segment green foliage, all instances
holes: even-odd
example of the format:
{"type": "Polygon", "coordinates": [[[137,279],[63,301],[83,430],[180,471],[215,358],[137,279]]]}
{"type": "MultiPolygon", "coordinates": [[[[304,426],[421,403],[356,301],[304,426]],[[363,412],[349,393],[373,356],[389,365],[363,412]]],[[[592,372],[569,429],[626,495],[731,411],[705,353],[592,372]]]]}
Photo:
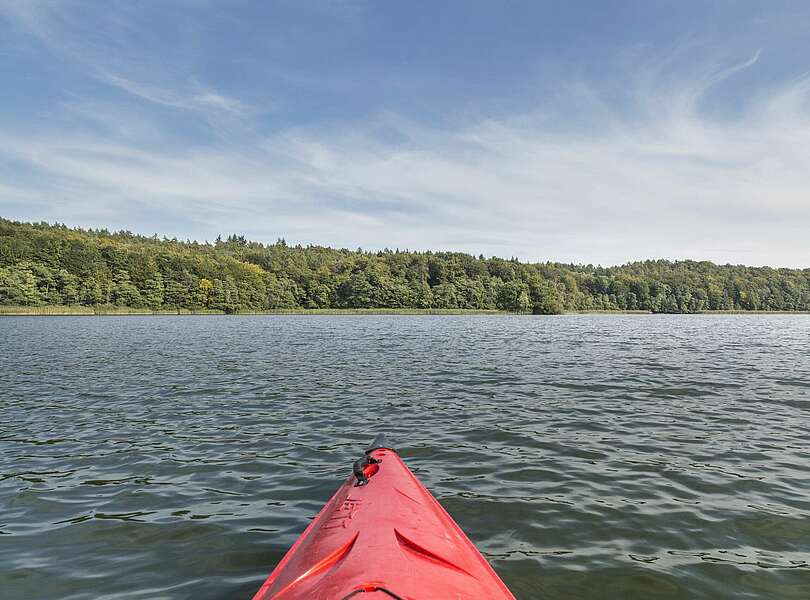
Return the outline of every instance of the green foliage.
{"type": "Polygon", "coordinates": [[[563,312],[563,303],[561,293],[557,287],[561,285],[563,289],[566,289],[564,283],[555,284],[553,281],[542,279],[538,277],[533,277],[528,281],[530,306],[535,314],[558,314],[563,312]]]}
{"type": "Polygon", "coordinates": [[[282,238],[270,246],[252,242],[240,235],[231,235],[212,244],[143,237],[124,232],[73,229],[57,224],[26,224],[0,219],[0,306],[107,306],[143,310],[217,310],[227,312],[274,310],[380,309],[493,310],[555,314],[567,311],[618,310],[687,313],[709,310],[810,310],[810,270],[743,267],[691,261],[645,261],[610,268],[552,263],[537,264],[447,252],[430,252],[341,250],[315,246],[289,246],[282,238]]]}
{"type": "Polygon", "coordinates": [[[0,304],[7,305],[34,306],[43,304],[43,299],[37,284],[37,278],[26,263],[21,262],[13,267],[5,268],[0,267],[0,304]]]}
{"type": "Polygon", "coordinates": [[[115,273],[114,282],[113,298],[115,306],[143,307],[145,304],[138,288],[133,284],[127,271],[120,270],[115,273]]]}

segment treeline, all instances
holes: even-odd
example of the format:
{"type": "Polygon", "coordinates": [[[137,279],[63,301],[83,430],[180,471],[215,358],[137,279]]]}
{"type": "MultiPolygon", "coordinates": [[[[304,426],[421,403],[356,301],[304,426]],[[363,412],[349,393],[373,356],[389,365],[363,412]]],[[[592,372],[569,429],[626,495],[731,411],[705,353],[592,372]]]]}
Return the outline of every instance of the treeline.
{"type": "Polygon", "coordinates": [[[670,313],[690,313],[708,310],[810,310],[810,270],[758,268],[689,261],[644,261],[611,268],[555,263],[529,264],[509,260],[449,252],[432,252],[339,250],[317,246],[288,246],[283,239],[267,246],[235,235],[211,243],[141,236],[126,232],[78,229],[44,223],[30,224],[0,219],[0,305],[29,306],[56,305],[113,305],[132,308],[246,311],[293,308],[400,308],[500,310],[549,314],[571,311],[608,310],[637,310],[670,313]]]}

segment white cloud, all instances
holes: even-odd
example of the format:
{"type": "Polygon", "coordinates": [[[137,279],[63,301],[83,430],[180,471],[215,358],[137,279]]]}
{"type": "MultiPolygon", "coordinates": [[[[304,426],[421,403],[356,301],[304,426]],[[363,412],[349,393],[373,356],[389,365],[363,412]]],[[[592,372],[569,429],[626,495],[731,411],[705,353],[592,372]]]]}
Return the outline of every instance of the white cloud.
{"type": "Polygon", "coordinates": [[[684,67],[694,56],[692,40],[654,59],[628,59],[629,82],[623,106],[582,82],[561,88],[558,100],[532,113],[471,121],[451,128],[432,128],[389,112],[355,122],[290,129],[263,139],[231,123],[251,116],[250,107],[187,76],[181,85],[167,85],[168,75],[140,76],[148,70],[132,61],[107,61],[98,51],[65,34],[70,16],[55,8],[32,10],[27,2],[5,2],[0,8],[47,44],[93,66],[93,75],[149,105],[174,107],[200,114],[220,134],[218,140],[179,147],[164,116],[144,109],[135,121],[114,104],[74,103],[66,109],[89,125],[36,130],[33,124],[0,135],[0,161],[23,165],[35,176],[19,177],[1,171],[0,208],[9,217],[66,221],[76,225],[103,226],[210,239],[221,233],[237,232],[270,241],[281,235],[294,242],[347,246],[452,249],[533,260],[555,260],[611,264],[643,258],[692,258],[739,263],[810,267],[810,196],[810,78],[802,78],[750,96],[733,116],[716,117],[700,109],[703,101],[721,83],[759,65],[758,50],[737,64],[684,67]]]}
{"type": "MultiPolygon", "coordinates": [[[[0,152],[36,167],[45,178],[78,183],[83,199],[89,194],[110,206],[136,204],[174,220],[193,215],[202,231],[166,232],[213,237],[217,232],[241,231],[270,240],[282,234],[295,241],[373,247],[452,248],[532,259],[613,263],[645,257],[697,258],[746,263],[809,266],[810,248],[805,228],[810,221],[810,120],[804,108],[808,83],[802,79],[751,105],[743,117],[732,122],[707,119],[694,111],[684,113],[679,103],[644,123],[611,118],[604,128],[575,132],[543,129],[539,116],[471,124],[452,132],[431,131],[391,117],[331,129],[289,131],[250,148],[223,145],[188,151],[134,148],[92,138],[61,139],[57,136],[0,138],[0,152]],[[396,144],[376,136],[380,121],[400,134],[396,144]]],[[[36,195],[36,184],[22,185],[21,194],[36,195]]],[[[81,217],[93,218],[92,202],[81,217]]]]}
{"type": "Polygon", "coordinates": [[[189,110],[197,110],[203,113],[212,111],[226,113],[233,116],[246,116],[250,111],[245,104],[234,98],[228,97],[218,92],[204,86],[193,80],[179,89],[168,87],[162,87],[152,83],[144,83],[132,80],[125,77],[99,69],[95,77],[106,83],[138,98],[160,105],[189,110]]]}
{"type": "Polygon", "coordinates": [[[58,58],[84,66],[93,78],[133,97],[159,105],[198,112],[214,126],[217,118],[247,117],[257,112],[241,101],[200,83],[197,79],[174,67],[161,55],[149,56],[140,44],[128,44],[126,40],[129,28],[125,18],[109,17],[104,31],[96,31],[100,23],[82,18],[82,13],[73,2],[46,2],[42,0],[0,0],[0,17],[4,16],[22,30],[35,37],[58,58]]]}

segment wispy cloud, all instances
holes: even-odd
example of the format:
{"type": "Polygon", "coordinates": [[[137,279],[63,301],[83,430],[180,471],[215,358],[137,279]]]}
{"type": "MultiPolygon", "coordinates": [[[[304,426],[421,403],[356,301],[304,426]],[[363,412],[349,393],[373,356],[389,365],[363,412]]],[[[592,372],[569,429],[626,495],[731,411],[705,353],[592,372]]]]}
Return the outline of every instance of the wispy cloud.
{"type": "Polygon", "coordinates": [[[150,57],[138,44],[127,44],[128,23],[121,19],[111,19],[107,24],[106,36],[93,31],[94,23],[83,20],[77,6],[70,2],[46,2],[42,0],[3,0],[0,4],[0,14],[37,39],[53,53],[54,57],[81,65],[91,77],[135,98],[159,105],[198,112],[211,121],[220,116],[231,118],[248,117],[258,112],[241,101],[200,82],[196,77],[174,67],[160,55],[150,57]]]}
{"type": "MultiPolygon", "coordinates": [[[[185,152],[123,146],[93,138],[7,137],[0,139],[0,152],[38,168],[43,177],[82,184],[77,188],[113,206],[140,204],[173,218],[193,214],[200,232],[212,237],[217,231],[243,231],[267,240],[283,234],[300,241],[352,245],[436,248],[453,247],[467,251],[518,255],[526,259],[618,262],[649,256],[686,257],[806,266],[810,252],[804,225],[810,218],[810,119],[805,108],[809,83],[802,78],[756,101],[736,121],[720,121],[701,116],[694,108],[685,113],[679,99],[644,122],[611,116],[600,127],[575,133],[544,128],[542,115],[479,122],[450,132],[427,129],[391,115],[334,128],[289,130],[246,152],[218,145],[185,152]]],[[[75,219],[94,221],[95,203],[73,213],[75,219]]],[[[36,186],[17,193],[36,194],[36,186]]]]}
{"type": "Polygon", "coordinates": [[[99,68],[96,73],[98,79],[136,97],[159,105],[203,112],[216,111],[238,117],[247,116],[251,111],[246,105],[237,99],[228,97],[210,88],[205,87],[194,81],[184,84],[180,89],[174,89],[132,80],[117,74],[107,72],[99,68]]]}
{"type": "Polygon", "coordinates": [[[460,121],[457,117],[433,126],[390,110],[350,121],[339,120],[283,129],[269,135],[230,124],[251,119],[253,108],[185,73],[181,79],[162,67],[153,72],[128,54],[107,60],[99,48],[75,41],[69,16],[61,8],[29,9],[29,2],[5,2],[3,10],[44,43],[91,67],[92,76],[125,94],[139,109],[124,101],[76,99],[62,106],[65,113],[48,128],[22,124],[0,135],[0,162],[22,167],[27,177],[0,171],[0,210],[12,217],[22,216],[211,239],[219,233],[237,232],[270,242],[280,235],[297,242],[370,247],[444,248],[527,259],[617,263],[651,256],[810,267],[810,245],[806,231],[810,218],[810,80],[807,76],[748,92],[732,115],[705,111],[705,104],[728,83],[758,68],[764,55],[755,48],[735,61],[713,60],[692,39],[659,56],[639,51],[625,60],[621,93],[612,95],[584,80],[560,80],[558,94],[535,110],[460,121]],[[180,144],[163,107],[201,115],[219,135],[180,144]]]}

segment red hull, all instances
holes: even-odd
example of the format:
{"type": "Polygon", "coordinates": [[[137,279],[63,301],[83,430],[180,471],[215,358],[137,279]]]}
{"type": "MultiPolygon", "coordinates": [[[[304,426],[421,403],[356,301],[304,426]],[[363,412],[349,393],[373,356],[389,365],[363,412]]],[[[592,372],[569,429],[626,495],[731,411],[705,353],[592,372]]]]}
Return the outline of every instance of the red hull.
{"type": "Polygon", "coordinates": [[[345,600],[397,599],[406,600],[450,599],[459,600],[515,600],[513,596],[475,547],[448,514],[411,472],[393,449],[377,448],[367,454],[381,463],[367,465],[363,470],[369,482],[358,488],[354,474],[339,489],[291,548],[252,600],[345,600]]]}

